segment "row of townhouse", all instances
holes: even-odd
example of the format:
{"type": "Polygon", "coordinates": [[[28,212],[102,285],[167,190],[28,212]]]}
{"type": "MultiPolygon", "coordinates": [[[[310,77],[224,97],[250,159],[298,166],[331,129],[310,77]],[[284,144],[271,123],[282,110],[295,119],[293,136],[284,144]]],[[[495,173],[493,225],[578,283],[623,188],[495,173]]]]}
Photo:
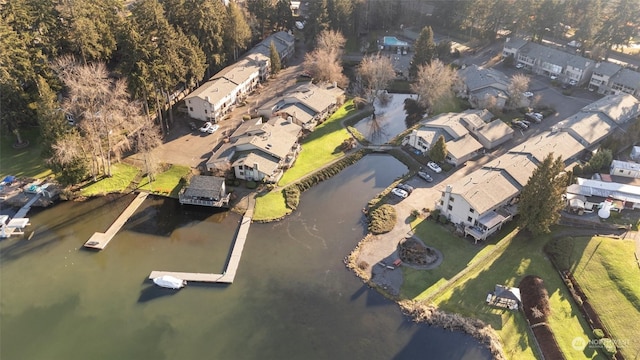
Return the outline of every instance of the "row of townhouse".
{"type": "Polygon", "coordinates": [[[512,56],[515,61],[534,73],[541,75],[557,77],[559,81],[567,83],[573,81],[577,84],[583,84],[589,81],[596,63],[595,61],[578,55],[569,53],[553,48],[518,38],[507,38],[503,50],[503,57],[512,56]]]}
{"type": "Polygon", "coordinates": [[[627,68],[622,67],[616,64],[605,62],[599,62],[595,67],[588,86],[590,90],[595,91],[601,94],[618,94],[625,93],[633,95],[640,99],[640,73],[627,68]]]}
{"type": "Polygon", "coordinates": [[[295,39],[292,34],[283,31],[271,35],[254,47],[239,61],[223,69],[208,80],[185,98],[185,104],[190,117],[204,121],[218,122],[223,116],[234,108],[238,103],[242,102],[247,95],[255,89],[258,84],[269,77],[270,69],[270,61],[269,52],[270,44],[273,42],[283,63],[293,56],[295,49],[295,39]]]}
{"type": "Polygon", "coordinates": [[[549,76],[555,76],[562,82],[568,83],[574,80],[576,84],[588,84],[589,89],[605,95],[627,93],[640,99],[640,73],[609,62],[598,62],[573,54],[518,38],[507,38],[503,50],[503,57],[512,56],[515,61],[534,73],[549,76]]]}
{"type": "Polygon", "coordinates": [[[557,124],[551,131],[535,136],[456,182],[446,186],[436,207],[445,216],[477,241],[483,240],[501,228],[503,223],[510,220],[517,212],[517,204],[520,192],[527,182],[533,171],[549,153],[562,157],[567,165],[571,164],[585,151],[592,151],[607,136],[630,120],[640,115],[640,101],[629,95],[609,95],[583,108],[576,114],[557,124]]]}
{"type": "Polygon", "coordinates": [[[500,120],[490,121],[495,117],[488,110],[468,110],[461,113],[446,113],[422,120],[419,127],[411,131],[403,140],[402,145],[411,147],[421,153],[427,153],[441,135],[445,138],[447,154],[445,161],[454,166],[458,166],[480,154],[483,148],[489,150],[493,149],[512,138],[514,130],[500,120]]]}

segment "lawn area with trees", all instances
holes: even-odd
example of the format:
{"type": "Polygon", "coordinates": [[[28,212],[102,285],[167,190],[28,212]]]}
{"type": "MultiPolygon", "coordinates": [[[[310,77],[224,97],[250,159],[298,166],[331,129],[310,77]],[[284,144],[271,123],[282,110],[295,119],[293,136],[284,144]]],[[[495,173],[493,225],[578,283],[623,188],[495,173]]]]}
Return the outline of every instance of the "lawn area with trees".
{"type": "Polygon", "coordinates": [[[17,149],[12,146],[15,141],[15,136],[2,136],[0,143],[0,180],[7,176],[11,175],[19,177],[26,177],[39,179],[44,178],[52,174],[52,171],[47,167],[42,158],[42,149],[39,133],[34,129],[22,133],[24,140],[29,142],[28,146],[17,149]]]}
{"type": "Polygon", "coordinates": [[[638,280],[640,272],[634,256],[635,245],[633,240],[622,240],[600,237],[586,238],[573,238],[573,246],[570,259],[572,264],[570,270],[584,292],[614,341],[625,358],[630,359],[640,353],[640,291],[640,284],[638,280]]]}
{"type": "Polygon", "coordinates": [[[178,198],[178,193],[182,186],[181,179],[186,176],[191,172],[191,168],[187,166],[173,165],[169,165],[166,171],[157,174],[153,180],[149,184],[149,178],[145,176],[142,179],[137,189],[145,190],[153,193],[157,193],[175,198],[178,198]]]}
{"type": "Polygon", "coordinates": [[[491,325],[500,334],[507,357],[515,359],[536,359],[535,347],[525,319],[520,313],[486,306],[485,300],[487,293],[493,291],[496,284],[516,287],[524,276],[532,274],[543,278],[550,296],[551,312],[548,322],[565,356],[569,359],[597,358],[599,354],[594,351],[577,351],[572,346],[573,339],[578,336],[589,338],[591,331],[584,320],[557,272],[542,250],[545,243],[550,239],[549,235],[534,237],[527,233],[519,233],[512,222],[481,248],[452,234],[449,230],[432,221],[423,221],[415,224],[415,233],[429,246],[435,247],[443,253],[444,261],[440,266],[432,270],[418,270],[403,268],[404,282],[401,289],[401,298],[413,299],[432,303],[444,311],[482,320],[491,325]],[[459,276],[449,283],[457,275],[459,276]]]}

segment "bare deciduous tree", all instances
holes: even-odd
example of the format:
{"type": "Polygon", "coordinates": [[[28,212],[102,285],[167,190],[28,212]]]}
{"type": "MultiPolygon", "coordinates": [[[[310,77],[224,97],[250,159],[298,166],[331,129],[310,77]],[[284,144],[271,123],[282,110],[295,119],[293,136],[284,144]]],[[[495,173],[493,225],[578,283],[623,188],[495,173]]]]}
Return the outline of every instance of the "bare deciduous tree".
{"type": "Polygon", "coordinates": [[[303,64],[303,68],[312,75],[314,79],[321,81],[332,82],[336,82],[339,86],[344,87],[347,83],[347,79],[343,72],[341,61],[334,53],[316,50],[305,55],[305,59],[303,64]]]}
{"type": "MultiPolygon", "coordinates": [[[[65,112],[74,118],[79,129],[80,139],[75,146],[81,147],[92,162],[92,174],[95,180],[100,173],[111,176],[112,154],[117,161],[123,152],[130,148],[128,136],[139,127],[141,105],[130,101],[125,80],[111,79],[104,63],[79,64],[73,57],[66,56],[55,61],[53,67],[65,85],[69,96],[63,100],[62,107],[65,112]]],[[[78,150],[72,150],[70,144],[61,144],[55,151],[63,158],[67,157],[60,152],[67,151],[77,154],[78,150]]]]}
{"type": "Polygon", "coordinates": [[[338,31],[332,30],[325,30],[320,33],[317,38],[316,43],[316,50],[331,52],[335,52],[339,58],[342,54],[343,50],[346,40],[342,33],[338,31]]]}
{"type": "Polygon", "coordinates": [[[511,80],[508,86],[507,90],[509,98],[509,105],[512,107],[518,107],[522,102],[524,98],[524,92],[528,91],[530,81],[529,77],[523,74],[516,74],[511,77],[511,80]]]}
{"type": "Polygon", "coordinates": [[[411,85],[411,89],[418,95],[418,102],[427,109],[428,112],[432,112],[433,107],[437,103],[454,96],[453,88],[457,81],[457,74],[452,68],[446,65],[436,58],[429,64],[419,66],[415,82],[411,85]]]}
{"type": "Polygon", "coordinates": [[[377,55],[365,56],[359,66],[357,71],[361,82],[364,95],[368,101],[372,102],[381,95],[381,90],[385,89],[396,75],[391,61],[388,57],[377,55]]]}

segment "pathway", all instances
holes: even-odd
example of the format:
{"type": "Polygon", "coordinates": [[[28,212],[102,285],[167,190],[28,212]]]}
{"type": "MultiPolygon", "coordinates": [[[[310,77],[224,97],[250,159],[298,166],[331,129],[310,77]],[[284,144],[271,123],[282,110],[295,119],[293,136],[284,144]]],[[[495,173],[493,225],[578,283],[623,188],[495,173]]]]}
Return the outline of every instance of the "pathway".
{"type": "Polygon", "coordinates": [[[142,204],[149,194],[146,192],[140,192],[136,197],[129,205],[113,223],[105,233],[95,232],[87,242],[85,242],[84,247],[100,250],[104,249],[112,239],[128,220],[130,217],[138,208],[142,204]]]}
{"type": "Polygon", "coordinates": [[[230,284],[234,281],[239,265],[249,229],[252,219],[255,202],[255,193],[249,196],[249,201],[247,209],[241,221],[227,265],[222,274],[208,273],[192,273],[182,272],[160,271],[152,271],[149,276],[149,280],[159,277],[167,275],[175,277],[182,280],[197,282],[205,282],[230,284]]]}

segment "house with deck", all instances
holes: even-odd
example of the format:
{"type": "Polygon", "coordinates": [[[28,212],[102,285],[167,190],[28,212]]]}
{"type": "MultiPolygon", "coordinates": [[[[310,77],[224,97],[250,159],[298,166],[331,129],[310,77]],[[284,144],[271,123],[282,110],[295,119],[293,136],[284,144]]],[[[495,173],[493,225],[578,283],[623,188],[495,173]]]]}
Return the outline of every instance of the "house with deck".
{"type": "Polygon", "coordinates": [[[213,207],[228,207],[230,194],[226,192],[225,183],[225,179],[221,177],[209,176],[202,176],[198,175],[191,178],[188,185],[184,186],[179,193],[179,202],[183,204],[213,207]]]}
{"type": "Polygon", "coordinates": [[[322,84],[318,85],[311,83],[305,83],[300,85],[291,91],[266,103],[257,110],[258,115],[268,118],[278,116],[286,119],[290,119],[293,123],[300,125],[304,130],[313,131],[316,125],[322,122],[337,110],[344,100],[344,91],[334,84],[322,84]]]}
{"type": "Polygon", "coordinates": [[[561,156],[566,165],[572,164],[583,152],[597,147],[600,141],[631,119],[640,115],[640,101],[629,95],[610,95],[582,108],[580,112],[561,122],[561,126],[534,136],[454,183],[447,185],[436,205],[437,209],[452,222],[467,236],[471,236],[477,241],[482,241],[500,229],[503,223],[510,220],[516,212],[520,192],[527,182],[533,171],[550,152],[555,156],[561,156]]]}
{"type": "Polygon", "coordinates": [[[261,117],[246,121],[230,136],[229,140],[216,150],[206,164],[207,170],[212,173],[221,174],[232,171],[236,179],[274,183],[278,181],[286,170],[294,163],[301,149],[298,140],[302,132],[302,128],[290,120],[279,117],[275,117],[264,123],[261,117]]]}

